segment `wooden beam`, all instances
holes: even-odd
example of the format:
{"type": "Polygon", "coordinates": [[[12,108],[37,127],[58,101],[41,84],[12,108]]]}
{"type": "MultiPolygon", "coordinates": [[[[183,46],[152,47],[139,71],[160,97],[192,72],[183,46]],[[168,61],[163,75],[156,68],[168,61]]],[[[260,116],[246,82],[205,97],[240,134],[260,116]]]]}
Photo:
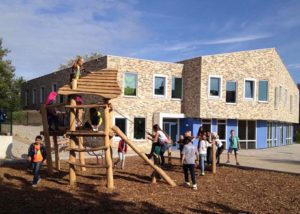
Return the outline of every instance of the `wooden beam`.
{"type": "Polygon", "coordinates": [[[74,108],[78,109],[91,108],[105,107],[107,105],[103,104],[88,104],[86,105],[75,105],[77,106],[66,105],[65,108],[74,108]]]}
{"type": "MultiPolygon", "coordinates": [[[[105,152],[105,158],[107,167],[108,165],[107,172],[107,186],[109,189],[113,189],[114,187],[113,175],[112,160],[112,155],[110,149],[107,149],[105,152]]],[[[105,145],[106,147],[110,147],[110,140],[109,136],[110,130],[110,114],[109,110],[110,110],[109,104],[109,100],[105,100],[107,101],[107,104],[104,110],[104,116],[105,134],[105,145]]]]}
{"type": "MultiPolygon", "coordinates": [[[[71,186],[75,185],[76,183],[76,179],[75,166],[72,164],[70,164],[69,167],[69,181],[71,186]]],[[[70,131],[73,132],[76,130],[75,121],[75,113],[74,109],[70,111],[70,131]]],[[[75,151],[70,151],[69,156],[69,160],[70,162],[75,163],[76,161],[76,156],[75,151]]],[[[76,136],[72,136],[69,141],[69,147],[71,148],[75,148],[75,142],[74,137],[76,136]]],[[[75,106],[76,105],[76,101],[75,101],[74,97],[72,97],[70,103],[70,104],[75,106]]]]}
{"type": "Polygon", "coordinates": [[[47,156],[47,173],[50,175],[54,174],[53,173],[52,156],[51,155],[51,146],[49,133],[48,120],[47,121],[46,105],[42,103],[40,111],[41,112],[43,127],[43,131],[45,144],[47,156]]]}
{"type": "Polygon", "coordinates": [[[96,151],[105,150],[109,148],[105,146],[99,146],[101,147],[89,148],[68,148],[64,149],[67,151],[71,151],[72,150],[76,152],[83,152],[96,151]]]}
{"type": "Polygon", "coordinates": [[[85,130],[81,130],[71,131],[72,130],[66,132],[67,137],[68,136],[100,136],[104,137],[106,134],[105,132],[101,131],[85,130]]]}
{"type": "Polygon", "coordinates": [[[134,146],[134,145],[126,136],[117,126],[113,126],[112,129],[112,130],[116,132],[120,138],[124,140],[128,145],[129,146],[146,162],[158,173],[162,176],[167,183],[174,187],[176,184],[161,168],[156,165],[154,165],[154,163],[148,159],[148,158],[145,154],[140,152],[138,148],[134,146]]]}
{"type": "Polygon", "coordinates": [[[83,164],[74,162],[68,161],[69,164],[73,166],[77,166],[87,168],[106,168],[109,166],[97,164],[83,164]]]}

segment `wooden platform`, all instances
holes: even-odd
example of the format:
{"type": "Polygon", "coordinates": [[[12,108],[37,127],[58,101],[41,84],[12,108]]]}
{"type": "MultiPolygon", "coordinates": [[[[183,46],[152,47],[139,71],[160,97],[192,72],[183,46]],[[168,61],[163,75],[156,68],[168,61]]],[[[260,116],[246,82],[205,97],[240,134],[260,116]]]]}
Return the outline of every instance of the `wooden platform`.
{"type": "MultiPolygon", "coordinates": [[[[51,136],[63,136],[66,132],[67,131],[58,130],[56,131],[48,131],[50,137],[51,136]]],[[[42,131],[41,130],[40,135],[44,135],[44,131],[42,131]]]]}
{"type": "Polygon", "coordinates": [[[66,134],[68,136],[84,136],[82,137],[88,136],[92,137],[93,136],[97,137],[99,136],[104,137],[106,135],[104,131],[100,131],[84,130],[79,130],[75,131],[67,131],[66,134]]]}
{"type": "Polygon", "coordinates": [[[64,150],[68,151],[83,152],[98,151],[102,150],[106,150],[109,148],[105,146],[100,146],[102,147],[88,148],[71,148],[69,147],[64,150]]]}

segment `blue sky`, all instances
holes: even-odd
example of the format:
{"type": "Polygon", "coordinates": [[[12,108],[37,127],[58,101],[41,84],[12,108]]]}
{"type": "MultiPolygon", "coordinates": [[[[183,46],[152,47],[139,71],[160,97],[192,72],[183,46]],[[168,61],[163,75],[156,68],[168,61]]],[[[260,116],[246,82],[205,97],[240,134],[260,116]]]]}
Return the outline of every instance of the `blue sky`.
{"type": "Polygon", "coordinates": [[[295,0],[167,0],[138,1],[134,0],[63,0],[1,0],[0,7],[0,36],[3,40],[4,46],[12,50],[8,57],[16,68],[16,74],[28,80],[57,70],[58,66],[64,63],[76,55],[84,55],[93,52],[99,53],[173,62],[197,56],[245,50],[275,47],[295,81],[300,83],[300,1],[295,0]]]}

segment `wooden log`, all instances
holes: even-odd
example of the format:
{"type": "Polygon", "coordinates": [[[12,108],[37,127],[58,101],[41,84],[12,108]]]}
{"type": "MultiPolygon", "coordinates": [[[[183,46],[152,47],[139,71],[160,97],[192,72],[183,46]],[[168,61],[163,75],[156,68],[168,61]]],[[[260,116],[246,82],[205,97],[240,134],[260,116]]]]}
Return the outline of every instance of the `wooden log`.
{"type": "Polygon", "coordinates": [[[105,107],[107,105],[103,104],[90,104],[86,105],[79,105],[73,106],[69,105],[65,105],[65,108],[74,108],[78,109],[91,108],[105,107]]]}
{"type": "MultiPolygon", "coordinates": [[[[75,185],[76,183],[76,179],[75,166],[72,164],[70,164],[69,167],[69,181],[71,186],[75,185]]],[[[70,131],[74,131],[76,130],[75,121],[75,113],[74,109],[70,111],[70,131]]],[[[75,163],[76,161],[76,156],[75,151],[70,151],[69,156],[69,161],[75,163]]],[[[75,148],[75,143],[74,136],[72,136],[69,141],[69,147],[71,148],[75,148]]],[[[70,103],[70,104],[75,106],[76,105],[76,101],[75,101],[74,97],[72,97],[70,103]]]]}
{"type": "Polygon", "coordinates": [[[109,148],[105,146],[99,146],[101,147],[89,148],[68,148],[64,149],[67,151],[71,151],[72,150],[76,152],[86,152],[95,151],[106,150],[109,148]]]}
{"type": "Polygon", "coordinates": [[[106,165],[96,164],[83,164],[69,161],[68,162],[70,165],[82,167],[87,168],[107,168],[107,167],[106,165]]]}
{"type": "Polygon", "coordinates": [[[215,140],[213,140],[212,145],[212,173],[215,174],[216,172],[216,145],[215,140]]]}
{"type": "Polygon", "coordinates": [[[55,151],[55,162],[56,170],[58,170],[59,172],[60,168],[60,161],[59,152],[58,145],[57,136],[55,135],[53,135],[53,139],[55,151]]]}
{"type": "MultiPolygon", "coordinates": [[[[85,162],[84,153],[85,152],[81,151],[79,153],[79,159],[81,164],[84,165],[85,165],[85,162]]],[[[84,149],[83,142],[83,137],[79,137],[79,146],[78,144],[79,148],[80,149],[84,149]]],[[[81,171],[86,171],[86,168],[85,167],[81,167],[81,171]]]]}
{"type": "MultiPolygon", "coordinates": [[[[107,174],[107,186],[109,189],[113,189],[114,187],[113,174],[112,161],[111,150],[109,149],[108,148],[105,152],[105,156],[106,164],[108,167],[106,172],[107,174]]],[[[109,105],[109,100],[105,100],[107,101],[107,104],[104,110],[104,116],[105,134],[106,132],[105,139],[105,145],[106,147],[110,147],[110,141],[109,137],[110,127],[110,114],[109,110],[110,110],[108,103],[109,105]]]]}
{"type": "Polygon", "coordinates": [[[116,132],[120,138],[124,140],[127,144],[129,146],[146,162],[158,173],[162,176],[167,183],[174,187],[176,184],[162,169],[149,160],[147,156],[143,153],[140,152],[139,149],[134,146],[134,145],[126,136],[117,126],[113,126],[112,129],[112,130],[116,132]]]}
{"type": "Polygon", "coordinates": [[[47,121],[46,105],[42,103],[40,111],[42,116],[43,130],[45,144],[47,156],[47,173],[50,175],[54,174],[53,173],[52,156],[51,155],[51,146],[49,133],[48,120],[47,121]]]}
{"type": "Polygon", "coordinates": [[[84,130],[77,130],[75,131],[67,131],[66,134],[68,136],[76,136],[74,137],[79,136],[102,136],[102,137],[106,135],[105,132],[101,131],[84,130]]]}

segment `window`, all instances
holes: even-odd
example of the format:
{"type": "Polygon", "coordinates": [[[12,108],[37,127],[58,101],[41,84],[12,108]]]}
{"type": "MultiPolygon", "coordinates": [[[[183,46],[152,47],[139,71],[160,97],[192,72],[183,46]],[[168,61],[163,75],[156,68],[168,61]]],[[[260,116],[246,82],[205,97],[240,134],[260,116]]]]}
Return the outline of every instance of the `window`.
{"type": "Polygon", "coordinates": [[[32,94],[32,104],[35,105],[36,103],[36,89],[33,89],[32,94]]]}
{"type": "Polygon", "coordinates": [[[183,98],[182,97],[182,78],[173,77],[172,80],[172,98],[179,99],[183,98]]]}
{"type": "Polygon", "coordinates": [[[226,148],[226,120],[218,120],[218,127],[217,132],[219,136],[219,138],[222,142],[224,144],[224,148],[226,148]]]}
{"type": "Polygon", "coordinates": [[[209,131],[210,133],[211,129],[211,120],[209,119],[202,119],[202,127],[204,131],[209,131]]]}
{"type": "Polygon", "coordinates": [[[139,139],[137,140],[144,139],[145,139],[145,118],[134,118],[134,139],[139,139]]]}
{"type": "Polygon", "coordinates": [[[256,147],[256,122],[254,121],[239,120],[238,123],[238,135],[240,139],[241,148],[244,149],[255,149],[256,147]]]}
{"type": "Polygon", "coordinates": [[[244,90],[244,98],[247,99],[252,99],[250,100],[254,99],[255,95],[255,81],[253,80],[245,80],[244,87],[245,87],[244,90]]]}
{"type": "Polygon", "coordinates": [[[125,73],[124,84],[124,95],[127,96],[136,96],[137,94],[137,74],[133,73],[125,73]]]}
{"type": "Polygon", "coordinates": [[[40,91],[40,103],[43,103],[45,100],[45,90],[44,86],[41,86],[40,91]]]}
{"type": "Polygon", "coordinates": [[[221,96],[221,77],[220,77],[212,76],[214,77],[209,77],[209,97],[211,97],[220,98],[221,96]]]}
{"type": "Polygon", "coordinates": [[[288,96],[288,92],[286,88],[285,90],[284,99],[284,104],[285,108],[287,105],[288,96]]]}
{"type": "Polygon", "coordinates": [[[293,109],[293,97],[294,96],[290,95],[290,113],[292,113],[293,109]]]}
{"type": "Polygon", "coordinates": [[[26,90],[25,93],[25,106],[28,106],[29,102],[28,103],[29,95],[29,90],[26,90]]]}
{"type": "Polygon", "coordinates": [[[272,130],[273,126],[272,128],[272,122],[267,122],[267,146],[268,148],[272,147],[272,130]]]}
{"type": "Polygon", "coordinates": [[[292,144],[291,134],[292,128],[292,127],[290,124],[286,124],[286,143],[287,145],[292,144]]]}
{"type": "Polygon", "coordinates": [[[259,101],[263,101],[267,102],[268,100],[268,81],[264,80],[260,80],[259,83],[259,101]]]}
{"type": "Polygon", "coordinates": [[[236,82],[234,81],[227,81],[226,84],[226,103],[236,103],[236,82]]]}
{"type": "MultiPolygon", "coordinates": [[[[126,118],[115,118],[115,125],[118,126],[121,131],[126,135],[127,135],[127,129],[126,118]]],[[[118,136],[117,134],[116,136],[118,136]]]]}
{"type": "Polygon", "coordinates": [[[59,103],[63,103],[64,102],[64,98],[63,95],[59,95],[59,103]]]}
{"type": "Polygon", "coordinates": [[[279,106],[282,100],[282,86],[280,86],[279,89],[279,106]]]}
{"type": "Polygon", "coordinates": [[[51,90],[57,92],[57,84],[55,83],[53,84],[52,85],[51,90]]]}
{"type": "Polygon", "coordinates": [[[274,133],[274,146],[277,146],[277,126],[276,122],[273,123],[274,133]]]}
{"type": "Polygon", "coordinates": [[[275,88],[274,101],[274,105],[275,109],[278,109],[278,87],[275,88]]]}
{"type": "Polygon", "coordinates": [[[160,76],[155,76],[154,79],[154,95],[159,96],[165,97],[166,95],[166,77],[160,76]]]}

